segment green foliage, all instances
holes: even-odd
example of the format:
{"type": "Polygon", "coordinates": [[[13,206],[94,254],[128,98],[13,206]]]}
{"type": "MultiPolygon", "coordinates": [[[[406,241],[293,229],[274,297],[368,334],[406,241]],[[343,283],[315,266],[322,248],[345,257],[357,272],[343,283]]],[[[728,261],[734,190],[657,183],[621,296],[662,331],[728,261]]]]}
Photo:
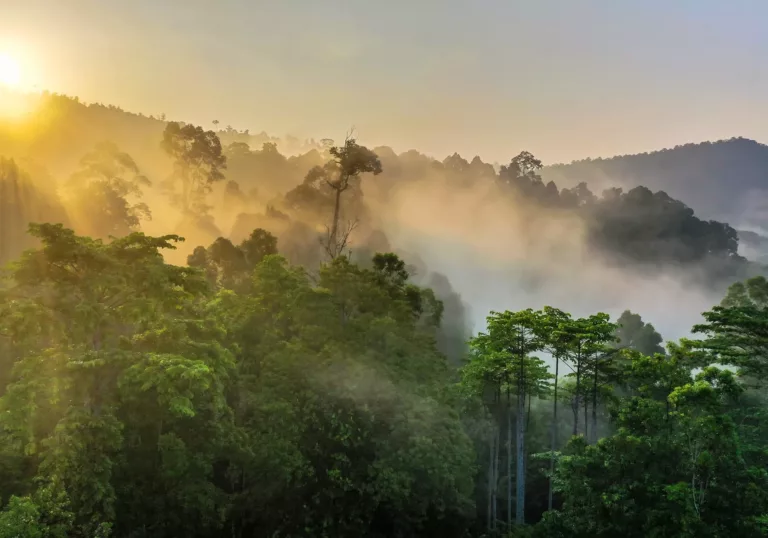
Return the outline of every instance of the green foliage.
{"type": "MultiPolygon", "coordinates": [[[[222,533],[304,536],[414,535],[423,532],[461,536],[473,518],[474,450],[460,420],[458,402],[449,390],[452,372],[435,346],[442,306],[431,291],[411,284],[404,262],[392,254],[378,254],[366,270],[341,257],[322,267],[316,281],[274,254],[274,238],[257,229],[236,251],[247,266],[238,268],[243,286],[235,293],[218,280],[211,286],[203,270],[167,265],[160,250],[172,248],[177,236],[154,238],[137,233],[105,243],[76,235],[63,227],[45,224],[30,228],[43,247],[26,253],[11,269],[13,281],[2,297],[2,335],[10,340],[15,362],[0,403],[3,418],[0,438],[5,492],[13,496],[0,519],[13,536],[216,536],[222,533]]],[[[231,269],[219,258],[219,270],[231,269]]]]}
{"type": "MultiPolygon", "coordinates": [[[[136,438],[154,430],[160,436],[191,427],[220,429],[226,425],[227,408],[224,401],[223,382],[232,366],[230,354],[217,342],[217,329],[202,317],[195,296],[206,292],[207,285],[194,270],[166,265],[158,249],[171,248],[175,237],[150,238],[138,233],[106,243],[76,236],[59,225],[34,225],[30,231],[44,244],[40,250],[27,252],[13,267],[15,286],[5,291],[2,330],[17,345],[19,358],[0,404],[4,414],[3,428],[8,448],[15,447],[34,480],[54,496],[64,495],[72,520],[66,532],[70,536],[98,536],[132,515],[119,507],[130,500],[119,495],[115,477],[130,474],[132,479],[157,481],[163,474],[164,464],[161,460],[142,477],[140,461],[145,455],[131,450],[136,438]],[[31,314],[35,323],[20,323],[31,314]]],[[[118,487],[128,487],[129,479],[118,487]]]]}
{"type": "Polygon", "coordinates": [[[664,349],[661,345],[663,338],[650,323],[643,322],[641,316],[626,310],[622,314],[617,321],[618,329],[616,334],[619,346],[634,349],[645,355],[653,355],[659,353],[664,353],[664,349]]]}
{"type": "Polygon", "coordinates": [[[249,287],[251,271],[267,256],[277,253],[277,239],[267,231],[260,229],[254,229],[249,237],[236,246],[228,239],[220,237],[207,248],[200,246],[196,247],[194,251],[187,259],[188,266],[203,270],[213,286],[219,285],[224,288],[241,291],[249,287]]]}
{"type": "MultiPolygon", "coordinates": [[[[616,410],[617,433],[589,447],[581,438],[574,438],[559,462],[556,485],[566,500],[561,513],[548,515],[541,524],[543,532],[549,531],[550,535],[587,536],[762,536],[757,521],[765,507],[768,475],[762,469],[746,467],[741,457],[735,426],[727,415],[728,407],[739,391],[731,372],[708,369],[673,390],[669,396],[672,412],[668,412],[663,401],[641,397],[627,398],[616,410]]],[[[689,370],[678,366],[681,378],[689,370]]],[[[646,370],[648,364],[641,364],[637,369],[646,370]]]]}
{"type": "Polygon", "coordinates": [[[704,313],[705,323],[697,325],[693,328],[694,332],[703,334],[706,338],[702,341],[692,343],[693,346],[713,354],[716,361],[738,367],[743,375],[756,379],[762,382],[768,374],[768,365],[766,361],[768,349],[768,311],[766,299],[768,283],[764,277],[755,277],[744,282],[733,284],[721,304],[704,313]]]}
{"type": "MultiPolygon", "coordinates": [[[[660,351],[661,337],[637,315],[626,311],[615,324],[603,313],[577,318],[557,309],[491,312],[485,330],[469,341],[469,361],[457,373],[437,347],[447,310],[437,294],[413,278],[411,266],[394,253],[377,253],[361,266],[340,255],[311,272],[279,256],[276,237],[258,228],[237,246],[223,238],[195,250],[186,268],[168,264],[162,255],[182,239],[176,236],[152,237],[136,232],[107,242],[78,235],[60,224],[34,224],[29,229],[38,245],[11,264],[0,297],[0,537],[56,537],[363,536],[692,536],[765,536],[768,510],[768,425],[764,392],[767,282],[759,277],[733,286],[721,305],[706,313],[700,341],[685,340],[660,351]],[[557,414],[556,389],[569,396],[574,416],[557,414]],[[556,358],[557,378],[550,367],[538,354],[556,358]],[[735,372],[712,364],[734,365],[735,372]]],[[[537,167],[520,160],[516,177],[536,175],[537,167]]]]}
{"type": "Polygon", "coordinates": [[[0,538],[43,538],[45,535],[42,527],[40,523],[40,509],[31,499],[12,496],[4,510],[0,514],[0,538]]]}
{"type": "Polygon", "coordinates": [[[450,400],[439,390],[449,379],[447,364],[435,347],[433,324],[420,323],[427,313],[408,282],[403,262],[392,255],[378,255],[371,270],[361,269],[342,257],[323,267],[315,287],[303,271],[290,267],[280,257],[268,256],[255,269],[250,296],[221,295],[222,314],[235,316],[230,322],[240,351],[238,401],[234,404],[249,442],[235,474],[240,476],[235,513],[240,514],[235,524],[245,532],[259,528],[294,536],[360,535],[385,525],[383,532],[409,533],[447,517],[466,522],[471,506],[473,464],[471,447],[450,400]],[[266,470],[268,488],[259,478],[266,470]],[[261,327],[255,335],[251,327],[261,327]]]}

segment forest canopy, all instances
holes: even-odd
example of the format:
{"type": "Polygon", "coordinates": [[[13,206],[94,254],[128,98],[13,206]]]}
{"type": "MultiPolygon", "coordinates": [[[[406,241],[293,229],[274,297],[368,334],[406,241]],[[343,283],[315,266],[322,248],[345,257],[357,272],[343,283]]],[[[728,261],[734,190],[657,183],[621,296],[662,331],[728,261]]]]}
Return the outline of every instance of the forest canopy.
{"type": "MultiPolygon", "coordinates": [[[[768,479],[764,446],[768,438],[765,392],[768,285],[761,265],[739,254],[739,233],[727,223],[704,218],[666,192],[642,186],[605,188],[597,195],[586,182],[558,186],[535,155],[522,150],[500,167],[454,154],[440,161],[413,150],[398,154],[388,147],[369,148],[356,138],[301,142],[138,115],[57,95],[42,95],[27,128],[0,123],[0,326],[0,537],[205,537],[614,536],[765,536],[768,532],[768,479]],[[518,261],[549,253],[539,261],[575,273],[582,267],[615,267],[630,288],[636,275],[681,278],[688,286],[717,296],[687,339],[664,339],[665,329],[624,306],[615,317],[589,306],[572,312],[555,303],[484,310],[484,325],[472,327],[471,297],[459,293],[452,264],[405,244],[409,222],[433,224],[429,195],[457,223],[439,240],[489,241],[495,252],[514,251],[518,261]],[[472,227],[491,213],[497,228],[472,227]]],[[[465,264],[494,264],[475,253],[465,264]]]]}
{"type": "Polygon", "coordinates": [[[218,536],[225,530],[239,536],[460,536],[528,532],[535,536],[627,535],[762,536],[768,500],[763,451],[762,356],[743,351],[763,346],[766,280],[761,277],[736,285],[696,330],[703,338],[670,345],[668,354],[659,353],[656,332],[628,311],[615,323],[602,312],[579,319],[555,308],[490,313],[487,330],[471,339],[468,360],[457,372],[436,347],[443,306],[432,290],[414,285],[404,262],[394,254],[376,254],[364,268],[341,256],[322,264],[315,278],[274,252],[275,241],[261,229],[211,266],[180,267],[164,263],[161,252],[179,242],[179,236],[151,237],[138,232],[107,242],[77,235],[60,225],[40,224],[29,231],[42,244],[11,264],[2,296],[0,386],[0,494],[6,504],[0,515],[3,536],[218,536]],[[548,369],[539,354],[554,356],[556,368],[548,369]]]}

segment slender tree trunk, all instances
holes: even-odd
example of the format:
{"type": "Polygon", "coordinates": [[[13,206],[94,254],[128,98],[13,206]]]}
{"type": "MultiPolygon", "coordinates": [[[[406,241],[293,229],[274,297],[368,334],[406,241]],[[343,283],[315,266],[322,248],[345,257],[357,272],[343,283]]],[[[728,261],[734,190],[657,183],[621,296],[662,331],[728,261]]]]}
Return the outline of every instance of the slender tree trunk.
{"type": "Polygon", "coordinates": [[[492,493],[492,519],[491,524],[492,530],[496,529],[498,517],[498,490],[499,474],[501,430],[502,418],[501,411],[502,407],[501,402],[501,388],[499,384],[496,389],[495,397],[494,432],[493,478],[492,493]]]}
{"type": "Polygon", "coordinates": [[[597,405],[598,383],[598,358],[596,358],[594,366],[595,370],[593,378],[592,397],[592,428],[591,432],[592,436],[592,444],[596,443],[598,438],[597,433],[597,405]]]}
{"type": "Polygon", "coordinates": [[[516,421],[517,429],[517,463],[516,482],[517,486],[516,497],[516,524],[520,525],[524,524],[525,518],[524,510],[525,506],[525,470],[524,463],[525,445],[524,441],[525,431],[525,396],[524,361],[524,357],[520,356],[520,368],[518,380],[518,404],[516,421]]]}
{"type": "Polygon", "coordinates": [[[553,408],[553,416],[551,436],[551,448],[550,471],[548,498],[548,510],[552,511],[553,505],[553,481],[555,466],[555,456],[554,454],[557,447],[557,431],[558,425],[557,421],[558,403],[558,387],[559,365],[559,358],[555,356],[556,360],[556,366],[554,384],[554,392],[553,397],[554,401],[553,408]]]}
{"type": "Polygon", "coordinates": [[[580,356],[577,361],[576,374],[576,388],[574,398],[573,409],[574,415],[573,434],[574,436],[578,435],[578,416],[580,409],[579,400],[579,396],[581,368],[580,356]]]}
{"type": "Polygon", "coordinates": [[[507,386],[507,407],[506,411],[507,419],[507,483],[507,523],[510,528],[512,524],[512,430],[511,407],[510,389],[508,379],[507,386]]]}
{"type": "Polygon", "coordinates": [[[526,431],[530,428],[531,414],[531,410],[532,394],[530,391],[528,394],[528,406],[527,410],[526,427],[526,431]]]}
{"type": "Polygon", "coordinates": [[[488,490],[487,509],[487,527],[489,531],[492,527],[492,486],[494,478],[493,465],[494,455],[495,433],[493,428],[489,433],[489,449],[488,472],[488,482],[487,486],[488,490]]]}
{"type": "Polygon", "coordinates": [[[495,436],[494,470],[493,491],[492,508],[492,529],[496,529],[498,501],[497,500],[497,496],[499,473],[500,437],[500,429],[497,424],[495,436]]]}
{"type": "Polygon", "coordinates": [[[183,166],[181,174],[182,192],[182,202],[181,200],[182,209],[185,214],[185,216],[191,212],[191,192],[192,190],[191,185],[192,181],[189,170],[187,166],[183,166]]]}
{"type": "Polygon", "coordinates": [[[329,237],[329,243],[328,248],[330,254],[331,252],[334,259],[340,253],[336,251],[337,245],[337,240],[338,228],[340,213],[340,199],[342,191],[339,187],[335,191],[335,199],[334,212],[332,224],[329,237]]]}
{"type": "Polygon", "coordinates": [[[590,438],[589,436],[588,409],[589,404],[589,400],[586,396],[584,399],[584,438],[588,443],[590,438]]]}

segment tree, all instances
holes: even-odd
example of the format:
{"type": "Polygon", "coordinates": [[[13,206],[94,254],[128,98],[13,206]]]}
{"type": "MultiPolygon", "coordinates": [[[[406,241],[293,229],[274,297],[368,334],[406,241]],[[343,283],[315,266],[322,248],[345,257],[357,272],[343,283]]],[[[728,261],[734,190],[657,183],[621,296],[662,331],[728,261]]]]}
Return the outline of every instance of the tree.
{"type": "Polygon", "coordinates": [[[190,267],[195,267],[203,270],[211,283],[230,290],[244,291],[250,284],[250,277],[253,270],[266,256],[277,254],[277,239],[270,233],[262,229],[255,229],[239,246],[235,246],[230,240],[222,237],[217,238],[207,249],[201,246],[196,247],[192,254],[188,256],[187,262],[190,267]]]}
{"type": "Polygon", "coordinates": [[[592,376],[592,386],[590,391],[592,403],[591,412],[592,423],[589,433],[589,441],[593,444],[598,441],[598,423],[597,416],[598,404],[611,398],[611,386],[621,377],[615,367],[616,356],[624,350],[621,348],[617,350],[604,350],[602,353],[595,355],[588,365],[586,374],[592,376]]]}
{"type": "Polygon", "coordinates": [[[525,522],[525,407],[527,390],[539,384],[538,376],[543,375],[542,370],[536,367],[541,361],[531,359],[530,354],[543,348],[544,344],[539,337],[542,320],[541,313],[529,309],[519,312],[492,312],[487,319],[487,333],[481,333],[470,342],[475,354],[477,366],[467,370],[465,375],[483,379],[492,379],[506,388],[507,398],[507,474],[508,478],[507,511],[508,525],[512,525],[512,508],[511,473],[512,451],[511,386],[516,386],[517,404],[515,419],[516,427],[516,499],[515,522],[519,525],[525,522]]]}
{"type": "Polygon", "coordinates": [[[519,154],[510,160],[510,164],[501,166],[500,177],[509,181],[518,181],[528,180],[529,183],[542,180],[537,172],[543,167],[541,161],[537,159],[529,152],[524,151],[519,154]]]}
{"type": "Polygon", "coordinates": [[[142,196],[142,187],[151,186],[150,182],[141,172],[131,156],[121,151],[113,142],[102,142],[80,160],[80,169],[72,175],[66,183],[65,192],[75,225],[85,235],[100,238],[119,237],[129,234],[139,226],[141,220],[150,220],[151,213],[147,204],[139,201],[142,196]]]}
{"type": "Polygon", "coordinates": [[[314,167],[308,174],[305,180],[306,185],[321,181],[331,188],[334,194],[333,216],[326,240],[326,249],[331,259],[337,257],[345,249],[350,234],[354,229],[354,223],[341,232],[339,226],[340,222],[341,196],[363,173],[371,173],[378,176],[382,171],[381,163],[375,153],[367,148],[358,144],[354,138],[348,137],[343,146],[336,146],[329,149],[331,160],[322,167],[314,167]]]}
{"type": "Polygon", "coordinates": [[[664,353],[664,349],[661,345],[663,338],[655,329],[652,324],[643,322],[641,316],[625,310],[617,321],[618,328],[616,335],[618,340],[617,345],[623,347],[634,349],[645,355],[653,355],[659,353],[664,353]]]}
{"type": "Polygon", "coordinates": [[[588,368],[604,354],[607,349],[607,344],[613,340],[616,326],[610,322],[610,317],[602,312],[585,318],[581,318],[570,321],[567,325],[562,326],[561,332],[563,341],[567,343],[565,359],[575,366],[574,371],[571,375],[575,378],[575,383],[572,406],[574,416],[573,435],[579,435],[578,420],[578,415],[581,403],[583,402],[585,414],[584,433],[588,435],[588,399],[582,383],[588,368]]]}
{"type": "Polygon", "coordinates": [[[217,310],[224,318],[237,345],[238,383],[234,408],[245,438],[235,453],[231,472],[236,478],[233,528],[244,536],[263,533],[294,536],[463,535],[472,506],[473,452],[445,385],[451,378],[445,359],[435,350],[435,326],[424,321],[435,316],[424,291],[409,284],[404,262],[392,254],[379,254],[365,270],[341,256],[321,268],[315,285],[303,269],[290,266],[277,256],[268,256],[254,269],[252,290],[245,294],[222,294],[217,310]]]}
{"type": "MultiPolygon", "coordinates": [[[[632,397],[624,400],[615,414],[618,428],[616,433],[591,446],[580,438],[573,438],[557,469],[556,485],[566,499],[562,512],[548,512],[540,528],[541,536],[761,536],[761,515],[765,507],[766,475],[764,471],[745,466],[739,455],[739,441],[727,411],[740,392],[731,373],[708,368],[693,379],[685,365],[677,363],[677,373],[667,378],[688,379],[669,393],[672,413],[666,414],[664,402],[644,397],[632,397]]],[[[637,355],[644,378],[653,376],[648,369],[666,362],[648,362],[648,358],[637,355]]]]}
{"type": "Polygon", "coordinates": [[[226,169],[226,158],[222,151],[220,140],[214,131],[205,131],[202,127],[172,122],[165,127],[161,147],[174,161],[174,172],[165,184],[169,192],[171,202],[185,213],[201,215],[206,213],[208,208],[205,203],[205,196],[210,190],[212,184],[225,178],[222,170],[226,169]]]}
{"type": "Polygon", "coordinates": [[[16,161],[0,157],[0,267],[19,256],[26,249],[35,246],[35,239],[26,233],[30,223],[44,220],[55,222],[67,223],[67,216],[55,193],[48,191],[31,175],[19,167],[16,161]]]}
{"type": "Polygon", "coordinates": [[[204,434],[216,430],[221,437],[228,423],[222,383],[232,367],[231,356],[218,342],[218,329],[202,319],[195,298],[207,292],[206,283],[195,270],[165,264],[159,249],[172,248],[175,236],[154,238],[135,233],[108,243],[81,237],[59,225],[32,225],[31,232],[42,242],[42,249],[29,251],[12,267],[13,285],[3,292],[0,331],[18,352],[13,375],[0,402],[4,418],[2,439],[8,449],[18,450],[35,485],[34,494],[41,499],[40,512],[48,516],[64,509],[68,536],[107,536],[109,529],[123,529],[141,510],[146,525],[153,525],[145,504],[159,501],[174,515],[163,524],[169,535],[187,534],[185,528],[216,526],[214,514],[221,509],[215,488],[200,496],[210,475],[198,472],[190,462],[209,463],[223,438],[204,434]],[[173,522],[188,509],[188,521],[173,522]],[[157,491],[158,497],[146,498],[147,491],[157,491]]]}
{"type": "Polygon", "coordinates": [[[743,283],[734,283],[720,305],[703,314],[706,323],[695,325],[692,332],[703,334],[706,338],[702,341],[689,343],[714,355],[713,360],[738,367],[743,376],[748,376],[762,382],[768,377],[768,281],[763,277],[755,277],[743,283]]]}
{"type": "Polygon", "coordinates": [[[555,359],[555,370],[553,390],[553,411],[551,429],[551,440],[550,471],[548,497],[548,510],[552,510],[553,506],[555,459],[555,453],[558,448],[557,430],[558,426],[558,392],[559,370],[561,360],[568,356],[571,342],[571,327],[572,319],[570,315],[558,309],[547,306],[544,310],[544,316],[539,327],[539,337],[544,344],[544,349],[550,353],[555,359]]]}

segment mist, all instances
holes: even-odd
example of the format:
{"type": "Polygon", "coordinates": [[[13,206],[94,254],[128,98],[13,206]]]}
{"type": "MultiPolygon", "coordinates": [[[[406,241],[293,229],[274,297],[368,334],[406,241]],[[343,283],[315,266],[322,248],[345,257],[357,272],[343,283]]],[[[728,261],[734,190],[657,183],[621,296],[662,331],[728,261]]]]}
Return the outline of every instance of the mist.
{"type": "Polygon", "coordinates": [[[470,308],[473,332],[485,330],[485,316],[491,311],[538,309],[546,305],[558,307],[581,317],[599,311],[607,312],[615,319],[626,309],[640,313],[645,321],[653,324],[666,340],[673,341],[690,335],[691,326],[701,321],[701,314],[722,299],[723,286],[706,286],[691,281],[690,274],[696,269],[662,265],[649,272],[618,266],[588,244],[584,221],[574,213],[563,213],[532,206],[521,199],[504,196],[496,185],[489,183],[481,187],[461,188],[451,187],[442,177],[400,185],[383,202],[376,199],[376,185],[370,186],[371,196],[365,200],[374,208],[375,217],[393,244],[404,252],[417,253],[427,266],[439,268],[470,308]]]}
{"type": "MultiPolygon", "coordinates": [[[[375,228],[383,232],[391,249],[402,253],[408,262],[421,260],[429,270],[444,274],[469,308],[471,331],[481,331],[489,311],[554,305],[580,315],[602,310],[615,317],[627,309],[639,313],[670,341],[686,336],[705,310],[720,300],[727,283],[692,281],[691,275],[704,270],[705,262],[680,267],[673,258],[642,269],[634,264],[620,264],[590,243],[586,220],[574,210],[553,209],[533,202],[519,193],[504,192],[490,177],[499,171],[476,157],[471,164],[455,154],[437,168],[440,161],[412,150],[398,155],[385,146],[377,149],[385,170],[382,177],[362,177],[362,205],[349,211],[349,218],[363,218],[365,225],[350,237],[351,249],[365,249],[368,235],[375,228]]],[[[114,106],[86,105],[57,96],[8,94],[16,102],[23,102],[25,115],[9,118],[0,137],[5,154],[16,158],[35,177],[37,184],[58,185],[78,169],[78,159],[100,141],[111,140],[135,159],[140,169],[153,183],[142,195],[153,216],[139,225],[149,235],[179,234],[186,240],[166,258],[181,265],[196,246],[210,244],[219,236],[230,237],[241,214],[262,215],[269,205],[281,205],[284,196],[301,184],[310,167],[324,161],[322,143],[225,128],[217,131],[225,148],[239,142],[256,158],[262,145],[273,143],[278,153],[252,162],[231,159],[225,174],[228,181],[237,180],[243,193],[256,193],[235,206],[227,194],[226,181],[217,182],[207,197],[210,210],[205,225],[189,223],[178,209],[171,206],[160,184],[173,172],[172,162],[158,148],[165,120],[127,113],[114,106]],[[89,129],[72,129],[76,120],[89,129]]],[[[288,211],[294,221],[304,222],[309,229],[321,230],[330,217],[321,213],[288,211]]],[[[623,183],[599,169],[588,186],[600,190],[623,183]]],[[[556,167],[554,177],[572,188],[576,182],[567,178],[563,167],[556,167]]],[[[757,255],[744,243],[738,247],[749,256],[757,255]]],[[[316,245],[296,246],[312,250],[316,245]]]]}

